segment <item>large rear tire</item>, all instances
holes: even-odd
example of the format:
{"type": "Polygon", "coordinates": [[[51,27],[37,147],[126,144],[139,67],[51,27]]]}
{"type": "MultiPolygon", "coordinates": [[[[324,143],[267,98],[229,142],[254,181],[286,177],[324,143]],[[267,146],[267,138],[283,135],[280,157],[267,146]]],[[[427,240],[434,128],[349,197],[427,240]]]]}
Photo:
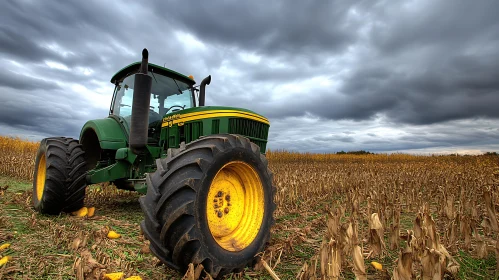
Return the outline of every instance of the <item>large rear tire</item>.
{"type": "Polygon", "coordinates": [[[228,273],[240,271],[253,262],[255,255],[263,251],[270,237],[270,229],[274,222],[273,215],[275,208],[274,198],[275,188],[272,184],[272,174],[268,168],[267,160],[260,152],[259,147],[242,136],[225,134],[208,136],[192,142],[176,153],[170,153],[166,159],[157,159],[157,171],[147,175],[146,179],[148,187],[146,196],[140,197],[140,203],[146,219],[140,224],[146,237],[151,242],[150,249],[160,260],[175,269],[185,271],[189,263],[202,264],[207,272],[216,278],[228,273]]]}
{"type": "Polygon", "coordinates": [[[41,213],[56,215],[62,211],[67,212],[75,211],[83,207],[84,203],[85,191],[86,183],[85,179],[86,171],[86,164],[82,147],[76,139],[61,137],[55,138],[47,138],[42,140],[36,156],[33,184],[33,202],[35,210],[41,213]]]}

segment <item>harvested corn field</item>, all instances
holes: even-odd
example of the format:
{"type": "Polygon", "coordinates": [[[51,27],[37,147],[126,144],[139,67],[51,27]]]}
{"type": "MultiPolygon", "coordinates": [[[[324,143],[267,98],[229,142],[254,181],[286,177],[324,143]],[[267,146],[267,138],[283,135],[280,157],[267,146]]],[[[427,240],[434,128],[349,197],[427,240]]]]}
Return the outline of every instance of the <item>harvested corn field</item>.
{"type": "MultiPolygon", "coordinates": [[[[499,232],[497,213],[499,209],[499,156],[416,156],[399,154],[389,155],[325,155],[281,152],[267,152],[277,189],[275,222],[269,246],[254,267],[237,274],[227,276],[226,279],[359,279],[444,279],[491,279],[498,270],[499,232]]],[[[109,273],[123,273],[122,279],[137,275],[144,279],[180,279],[184,276],[159,264],[151,253],[139,229],[142,213],[137,201],[139,194],[115,189],[111,184],[95,185],[88,188],[85,204],[88,208],[95,207],[94,216],[62,214],[54,217],[37,214],[31,207],[31,175],[36,144],[8,138],[0,138],[0,245],[11,244],[0,250],[0,279],[100,279],[109,273]]],[[[203,271],[201,267],[192,267],[185,277],[195,277],[203,271]]]]}

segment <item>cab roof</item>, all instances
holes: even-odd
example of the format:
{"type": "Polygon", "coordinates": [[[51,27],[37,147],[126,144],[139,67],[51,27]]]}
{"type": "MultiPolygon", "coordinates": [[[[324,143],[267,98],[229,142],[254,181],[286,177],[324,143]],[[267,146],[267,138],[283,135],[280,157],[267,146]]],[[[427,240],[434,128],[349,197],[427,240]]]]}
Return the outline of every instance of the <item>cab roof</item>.
{"type": "MultiPolygon", "coordinates": [[[[167,68],[163,67],[150,63],[148,65],[148,71],[157,74],[165,76],[170,77],[183,82],[191,86],[195,85],[195,81],[189,77],[167,68]]],[[[122,81],[126,77],[133,74],[137,73],[140,67],[141,62],[135,62],[123,68],[116,73],[111,79],[111,83],[116,84],[116,82],[122,81]]]]}

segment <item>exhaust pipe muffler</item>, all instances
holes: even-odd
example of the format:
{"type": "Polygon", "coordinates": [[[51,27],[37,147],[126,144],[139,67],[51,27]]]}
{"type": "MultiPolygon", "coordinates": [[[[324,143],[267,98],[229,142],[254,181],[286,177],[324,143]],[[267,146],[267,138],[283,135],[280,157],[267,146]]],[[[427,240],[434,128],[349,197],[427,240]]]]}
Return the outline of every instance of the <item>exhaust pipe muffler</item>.
{"type": "Polygon", "coordinates": [[[142,52],[142,60],[139,72],[135,74],[131,121],[130,126],[129,147],[132,152],[137,155],[144,155],[147,151],[147,146],[149,118],[150,100],[152,84],[152,77],[148,75],[148,51],[144,48],[142,52]]]}

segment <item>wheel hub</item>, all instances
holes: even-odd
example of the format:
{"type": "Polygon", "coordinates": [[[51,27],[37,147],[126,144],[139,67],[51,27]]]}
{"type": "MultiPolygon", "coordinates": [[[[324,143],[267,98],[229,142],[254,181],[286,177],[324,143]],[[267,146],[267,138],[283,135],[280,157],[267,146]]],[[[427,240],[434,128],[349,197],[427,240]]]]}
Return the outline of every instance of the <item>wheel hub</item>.
{"type": "Polygon", "coordinates": [[[217,213],[218,218],[223,218],[225,214],[226,215],[229,214],[231,206],[233,205],[230,203],[230,193],[225,194],[225,192],[221,190],[217,192],[217,193],[213,200],[213,207],[217,213]]]}
{"type": "Polygon", "coordinates": [[[256,237],[258,233],[263,219],[264,209],[264,202],[263,187],[259,177],[255,170],[247,163],[239,161],[235,161],[227,164],[221,168],[212,181],[208,195],[207,214],[209,230],[213,237],[220,246],[226,250],[231,251],[240,251],[247,247],[256,237]]]}

